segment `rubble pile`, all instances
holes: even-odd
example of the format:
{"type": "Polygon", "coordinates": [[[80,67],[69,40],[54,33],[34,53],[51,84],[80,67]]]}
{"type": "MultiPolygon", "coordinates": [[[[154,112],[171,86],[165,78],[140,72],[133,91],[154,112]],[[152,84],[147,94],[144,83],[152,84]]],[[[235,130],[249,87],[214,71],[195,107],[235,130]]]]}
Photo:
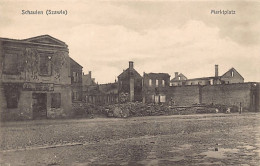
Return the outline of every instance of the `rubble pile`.
{"type": "Polygon", "coordinates": [[[77,112],[76,110],[75,115],[83,117],[87,117],[95,115],[104,115],[108,117],[125,118],[130,117],[149,116],[172,115],[180,115],[197,114],[220,113],[227,113],[238,112],[238,107],[234,106],[216,105],[211,104],[211,105],[200,104],[196,104],[191,106],[180,106],[164,104],[156,104],[152,103],[150,104],[146,104],[139,102],[127,102],[125,103],[115,104],[103,106],[101,106],[90,104],[85,104],[80,106],[82,107],[78,107],[77,112]]]}
{"type": "Polygon", "coordinates": [[[131,103],[129,102],[127,103],[110,105],[105,108],[103,112],[105,114],[109,117],[125,118],[127,117],[146,116],[150,116],[171,115],[184,115],[191,114],[212,113],[226,113],[227,110],[230,110],[230,112],[238,112],[238,108],[233,106],[231,107],[220,105],[203,105],[183,106],[174,106],[162,104],[144,104],[139,102],[131,103]]]}

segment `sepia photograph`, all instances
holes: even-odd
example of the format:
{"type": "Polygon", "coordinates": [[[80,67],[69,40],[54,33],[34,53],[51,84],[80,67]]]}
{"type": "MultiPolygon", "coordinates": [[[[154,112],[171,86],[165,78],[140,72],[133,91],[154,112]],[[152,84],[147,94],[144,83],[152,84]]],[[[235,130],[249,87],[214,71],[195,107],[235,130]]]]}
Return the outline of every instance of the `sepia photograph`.
{"type": "Polygon", "coordinates": [[[225,165],[260,166],[260,5],[260,1],[250,0],[101,0],[0,0],[0,166],[106,166],[181,166],[186,165],[221,166],[225,165]]]}

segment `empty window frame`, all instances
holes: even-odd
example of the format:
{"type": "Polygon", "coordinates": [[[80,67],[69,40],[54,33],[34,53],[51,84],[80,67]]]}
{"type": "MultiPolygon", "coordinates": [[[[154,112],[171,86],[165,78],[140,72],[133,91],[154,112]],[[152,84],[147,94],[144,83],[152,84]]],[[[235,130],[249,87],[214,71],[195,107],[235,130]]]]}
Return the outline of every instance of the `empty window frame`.
{"type": "Polygon", "coordinates": [[[159,85],[159,81],[160,80],[156,79],[156,87],[160,86],[159,85]]]}
{"type": "Polygon", "coordinates": [[[79,92],[77,91],[73,91],[72,96],[73,101],[78,101],[80,99],[79,96],[79,92]]]}
{"type": "Polygon", "coordinates": [[[52,93],[51,96],[51,108],[60,108],[61,106],[61,94],[59,93],[52,93]]]}
{"type": "Polygon", "coordinates": [[[234,71],[231,71],[231,77],[234,77],[234,71]]]}
{"type": "Polygon", "coordinates": [[[152,86],[152,79],[149,79],[149,86],[152,86]]]}
{"type": "Polygon", "coordinates": [[[18,92],[16,91],[9,91],[7,95],[6,93],[7,108],[18,108],[18,92]]]}
{"type": "Polygon", "coordinates": [[[165,80],[162,80],[162,87],[165,87],[165,80]]]}
{"type": "Polygon", "coordinates": [[[77,83],[78,81],[79,83],[79,76],[77,72],[73,72],[73,82],[77,83]]]}
{"type": "Polygon", "coordinates": [[[19,70],[18,72],[18,55],[16,54],[5,54],[4,59],[4,65],[3,72],[7,74],[18,74],[19,70]]]}
{"type": "Polygon", "coordinates": [[[39,75],[44,76],[51,76],[52,72],[51,73],[52,69],[51,62],[52,56],[50,55],[45,55],[41,54],[39,57],[39,75]]]}
{"type": "Polygon", "coordinates": [[[165,101],[166,103],[166,96],[165,95],[161,95],[160,98],[160,102],[164,103],[165,101]]]}
{"type": "Polygon", "coordinates": [[[154,97],[154,101],[155,103],[159,103],[159,95],[155,95],[154,97]]]}

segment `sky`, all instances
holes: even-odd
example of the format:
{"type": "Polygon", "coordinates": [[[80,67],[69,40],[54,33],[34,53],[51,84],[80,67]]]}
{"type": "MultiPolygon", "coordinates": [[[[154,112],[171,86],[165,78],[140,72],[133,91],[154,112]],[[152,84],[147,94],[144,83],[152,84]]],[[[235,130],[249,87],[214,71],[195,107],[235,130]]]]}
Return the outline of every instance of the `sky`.
{"type": "Polygon", "coordinates": [[[99,1],[55,0],[57,1],[49,0],[0,0],[0,37],[19,39],[24,39],[36,36],[47,34],[65,42],[69,48],[69,55],[80,64],[83,66],[84,74],[92,70],[92,75],[98,83],[105,83],[114,82],[117,77],[124,69],[128,68],[128,61],[134,61],[134,67],[140,74],[153,72],[156,73],[169,73],[172,79],[175,72],[183,73],[186,77],[191,78],[214,76],[215,63],[219,65],[219,74],[222,75],[228,70],[233,67],[243,76],[246,82],[260,82],[260,1],[217,1],[165,1],[161,0],[157,1],[99,1]],[[45,12],[47,9],[54,10],[67,10],[68,15],[22,15],[22,10],[41,10],[45,12]],[[211,14],[211,10],[224,10],[235,11],[236,14],[211,14]]]}

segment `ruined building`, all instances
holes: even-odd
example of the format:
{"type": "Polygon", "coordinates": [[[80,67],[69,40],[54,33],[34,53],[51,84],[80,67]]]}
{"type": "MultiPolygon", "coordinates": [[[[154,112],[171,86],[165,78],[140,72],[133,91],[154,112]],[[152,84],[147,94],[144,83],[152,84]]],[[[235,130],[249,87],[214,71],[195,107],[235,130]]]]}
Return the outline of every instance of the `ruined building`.
{"type": "Polygon", "coordinates": [[[83,88],[82,81],[82,69],[83,67],[71,58],[70,59],[70,72],[71,82],[72,98],[72,102],[78,102],[82,101],[83,88]]]}
{"type": "Polygon", "coordinates": [[[170,76],[169,74],[165,73],[145,73],[144,71],[143,78],[143,102],[146,103],[165,103],[166,101],[166,95],[169,88],[170,76]]]}
{"type": "Polygon", "coordinates": [[[116,81],[113,83],[101,84],[95,83],[95,79],[93,78],[92,77],[92,73],[93,72],[89,71],[89,74],[84,74],[83,77],[83,99],[85,99],[85,102],[91,104],[97,105],[101,105],[117,103],[118,101],[118,84],[116,81]]]}
{"type": "Polygon", "coordinates": [[[127,98],[128,98],[130,102],[137,101],[142,101],[142,77],[134,68],[134,62],[130,61],[129,63],[129,67],[121,73],[118,77],[118,86],[119,100],[124,98],[123,96],[130,96],[125,98],[127,98]]]}
{"type": "MultiPolygon", "coordinates": [[[[48,118],[65,117],[71,115],[72,95],[71,81],[80,84],[80,77],[82,68],[79,64],[79,68],[74,70],[74,66],[71,71],[70,65],[77,64],[76,62],[71,59],[70,60],[68,47],[66,43],[48,35],[44,35],[22,40],[1,38],[0,39],[0,108],[0,113],[1,119],[27,119],[48,118]]],[[[74,94],[73,99],[79,99],[81,98],[74,94]]],[[[76,85],[74,88],[80,90],[76,85]]]]}

